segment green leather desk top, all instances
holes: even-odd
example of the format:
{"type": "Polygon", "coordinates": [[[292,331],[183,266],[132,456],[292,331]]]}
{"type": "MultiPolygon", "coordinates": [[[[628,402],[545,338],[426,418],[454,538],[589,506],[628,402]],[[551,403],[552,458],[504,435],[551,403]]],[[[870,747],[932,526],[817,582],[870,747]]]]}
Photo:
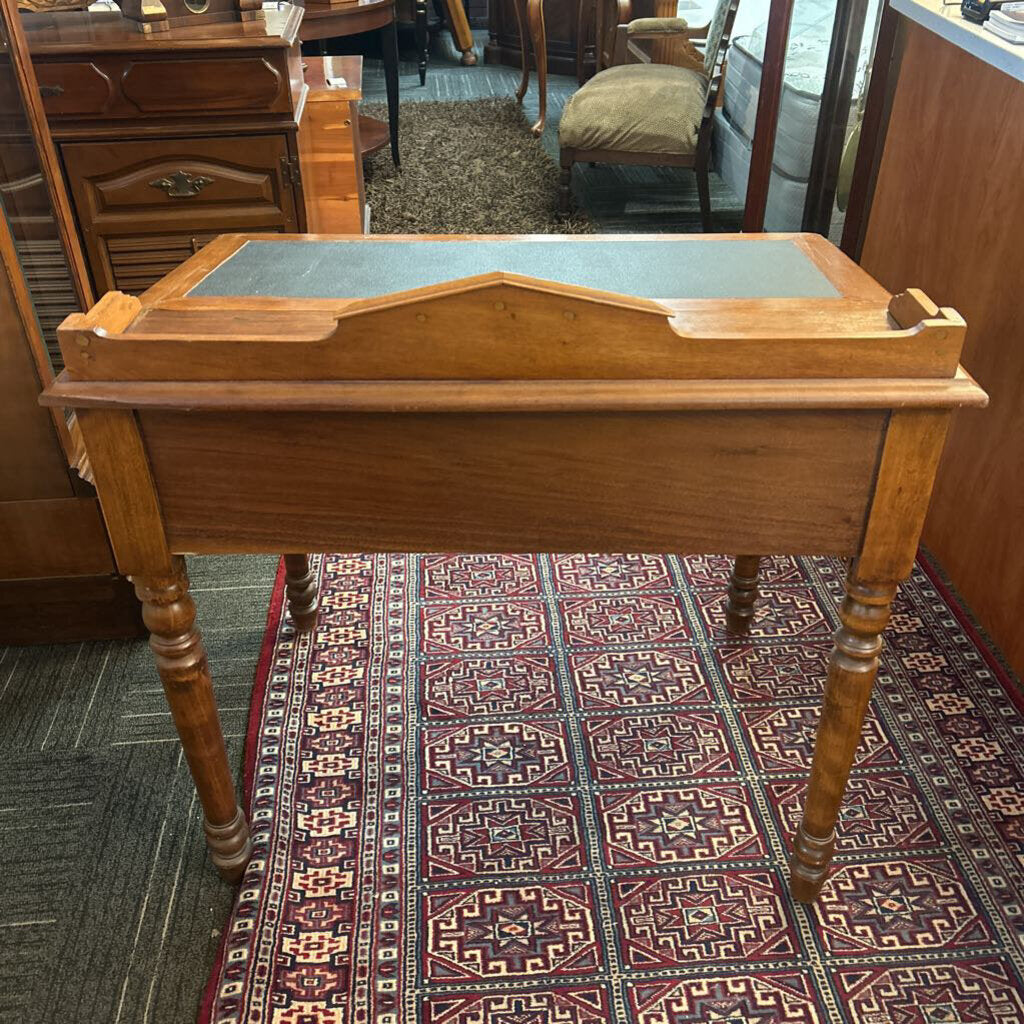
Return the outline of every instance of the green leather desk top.
{"type": "Polygon", "coordinates": [[[393,240],[249,240],[187,293],[191,297],[255,296],[318,299],[374,297],[498,271],[637,297],[655,299],[838,298],[840,293],[795,241],[784,239],[632,239],[592,241],[567,238],[550,241],[530,240],[411,241],[393,240]]]}

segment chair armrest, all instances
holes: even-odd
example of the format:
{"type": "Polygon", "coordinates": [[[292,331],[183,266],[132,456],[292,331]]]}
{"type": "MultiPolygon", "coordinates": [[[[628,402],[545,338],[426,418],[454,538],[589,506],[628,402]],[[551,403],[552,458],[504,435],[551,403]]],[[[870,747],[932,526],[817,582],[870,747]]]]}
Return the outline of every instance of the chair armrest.
{"type": "Polygon", "coordinates": [[[695,30],[689,27],[683,18],[640,18],[625,24],[619,24],[616,28],[612,62],[613,66],[626,63],[629,56],[642,63],[651,63],[651,57],[635,44],[638,40],[665,39],[682,37],[686,42],[681,45],[687,48],[697,61],[701,61],[700,52],[691,45],[694,38],[705,39],[708,31],[708,25],[695,30]]]}
{"type": "Polygon", "coordinates": [[[650,17],[632,20],[625,26],[627,35],[630,39],[643,38],[654,38],[669,35],[688,34],[688,25],[685,19],[674,17],[650,17]]]}

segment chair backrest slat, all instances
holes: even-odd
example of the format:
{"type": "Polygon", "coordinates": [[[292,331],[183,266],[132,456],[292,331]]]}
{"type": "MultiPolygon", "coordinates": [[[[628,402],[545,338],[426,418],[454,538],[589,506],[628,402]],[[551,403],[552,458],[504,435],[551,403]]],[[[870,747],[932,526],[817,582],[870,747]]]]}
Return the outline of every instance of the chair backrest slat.
{"type": "Polygon", "coordinates": [[[723,66],[727,52],[738,6],[740,0],[719,0],[708,29],[704,58],[704,71],[709,83],[700,130],[699,146],[710,146],[710,135],[713,115],[723,76],[723,66]]]}
{"type": "Polygon", "coordinates": [[[707,33],[704,60],[704,72],[707,77],[711,78],[728,44],[728,39],[739,0],[719,0],[709,25],[707,33]]]}

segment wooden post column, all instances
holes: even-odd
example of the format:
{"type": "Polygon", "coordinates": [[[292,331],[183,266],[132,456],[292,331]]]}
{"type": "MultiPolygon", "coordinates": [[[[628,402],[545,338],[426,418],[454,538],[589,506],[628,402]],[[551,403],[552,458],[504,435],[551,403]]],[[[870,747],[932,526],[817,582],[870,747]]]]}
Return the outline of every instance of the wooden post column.
{"type": "Polygon", "coordinates": [[[318,589],[315,575],[310,568],[308,554],[286,554],[284,558],[286,574],[286,592],[289,611],[296,629],[300,632],[309,632],[315,627],[318,611],[318,589]]]}
{"type": "Polygon", "coordinates": [[[239,882],[252,852],[247,821],[237,802],[233,779],[229,768],[205,650],[195,623],[195,606],[188,592],[188,579],[183,558],[176,557],[171,574],[138,577],[134,580],[137,597],[143,602],[143,618],[151,633],[150,643],[167,699],[204,812],[206,834],[213,861],[222,877],[231,882],[239,882]]]}
{"type": "Polygon", "coordinates": [[[736,635],[748,635],[754,615],[754,605],[757,597],[760,556],[752,555],[741,555],[736,557],[730,575],[727,600],[725,609],[726,627],[729,633],[736,635]]]}

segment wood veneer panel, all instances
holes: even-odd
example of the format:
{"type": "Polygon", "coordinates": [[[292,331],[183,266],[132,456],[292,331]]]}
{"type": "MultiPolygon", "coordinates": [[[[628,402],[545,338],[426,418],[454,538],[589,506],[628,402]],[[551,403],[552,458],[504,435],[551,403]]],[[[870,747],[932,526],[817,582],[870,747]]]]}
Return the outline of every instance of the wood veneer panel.
{"type": "Polygon", "coordinates": [[[913,282],[939,303],[955,305],[969,326],[961,362],[990,394],[990,408],[982,415],[967,413],[955,417],[940,466],[923,537],[985,629],[991,634],[1018,674],[1024,674],[1024,632],[1020,625],[1020,609],[1024,602],[1024,568],[1019,535],[1024,516],[1024,345],[1018,281],[1024,273],[1024,206],[1020,192],[1020,169],[1024,164],[1024,132],[1010,128],[1024,123],[1024,85],[912,23],[906,22],[906,44],[862,255],[862,266],[888,288],[913,282]]]}
{"type": "Polygon", "coordinates": [[[415,414],[407,415],[212,413],[151,412],[139,416],[172,551],[407,550],[596,550],[699,551],[731,549],[741,528],[757,552],[853,553],[858,547],[887,414],[877,411],[839,413],[549,414],[415,414]],[[296,492],[303,496],[296,515],[296,492]]]}
{"type": "Polygon", "coordinates": [[[0,503],[0,578],[8,579],[109,574],[115,568],[96,499],[64,498],[35,501],[16,501],[0,503]]]}

